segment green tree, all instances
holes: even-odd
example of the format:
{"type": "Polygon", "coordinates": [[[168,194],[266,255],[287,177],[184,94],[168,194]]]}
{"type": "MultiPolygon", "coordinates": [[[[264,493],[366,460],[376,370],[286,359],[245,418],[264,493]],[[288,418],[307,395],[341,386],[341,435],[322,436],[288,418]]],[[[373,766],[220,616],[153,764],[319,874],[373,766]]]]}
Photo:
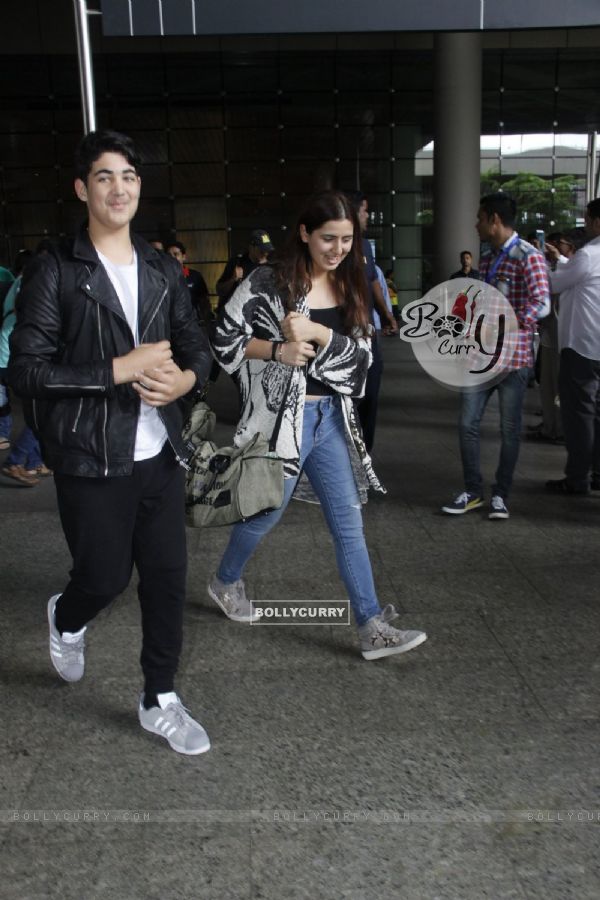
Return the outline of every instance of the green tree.
{"type": "Polygon", "coordinates": [[[579,209],[577,200],[579,191],[583,186],[583,179],[577,176],[563,175],[552,179],[521,171],[514,177],[501,176],[496,170],[490,170],[482,174],[481,185],[482,194],[503,190],[514,198],[517,204],[517,227],[525,234],[539,228],[546,231],[567,229],[575,226],[579,209]]]}

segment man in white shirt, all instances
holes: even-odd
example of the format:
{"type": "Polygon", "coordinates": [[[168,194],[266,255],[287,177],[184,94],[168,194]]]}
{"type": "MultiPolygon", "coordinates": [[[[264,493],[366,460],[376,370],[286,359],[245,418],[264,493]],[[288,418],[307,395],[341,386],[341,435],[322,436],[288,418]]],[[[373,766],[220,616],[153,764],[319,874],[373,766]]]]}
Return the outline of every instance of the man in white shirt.
{"type": "Polygon", "coordinates": [[[592,475],[591,487],[600,490],[600,197],[588,203],[585,218],[586,230],[591,240],[568,261],[559,260],[554,271],[550,273],[552,292],[560,294],[560,306],[558,318],[558,337],[560,354],[559,392],[567,455],[564,478],[546,482],[546,488],[551,492],[563,494],[588,494],[592,475]]]}

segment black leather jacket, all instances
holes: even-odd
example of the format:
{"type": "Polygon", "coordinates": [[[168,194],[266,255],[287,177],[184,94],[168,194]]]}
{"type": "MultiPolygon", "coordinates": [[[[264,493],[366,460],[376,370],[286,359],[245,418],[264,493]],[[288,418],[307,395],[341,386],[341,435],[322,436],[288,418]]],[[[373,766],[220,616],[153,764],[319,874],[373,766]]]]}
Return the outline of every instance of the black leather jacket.
{"type": "MultiPolygon", "coordinates": [[[[75,476],[98,477],[126,475],[132,471],[140,399],[130,384],[114,385],[112,359],[126,354],[134,348],[134,339],[111,282],[84,228],[73,241],[31,261],[24,275],[17,309],[17,322],[11,336],[7,381],[25,401],[26,419],[40,437],[45,463],[56,472],[75,476]]],[[[140,344],[169,339],[176,364],[197,374],[197,389],[204,385],[213,362],[209,347],[192,309],[189,292],[177,261],[152,249],[142,238],[131,236],[138,258],[138,315],[140,344]]],[[[190,453],[181,439],[182,403],[178,401],[158,409],[177,459],[183,463],[190,453]]]]}

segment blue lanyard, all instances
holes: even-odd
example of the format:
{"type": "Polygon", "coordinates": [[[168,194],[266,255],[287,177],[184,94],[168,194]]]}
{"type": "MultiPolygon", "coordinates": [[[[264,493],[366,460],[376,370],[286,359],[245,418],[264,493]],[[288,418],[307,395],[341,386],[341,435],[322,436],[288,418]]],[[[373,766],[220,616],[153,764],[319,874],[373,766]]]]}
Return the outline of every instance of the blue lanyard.
{"type": "Polygon", "coordinates": [[[485,281],[486,283],[491,284],[495,277],[498,270],[505,258],[509,253],[512,248],[519,240],[518,234],[516,234],[507,246],[503,247],[499,254],[496,257],[493,264],[486,274],[485,281]]]}

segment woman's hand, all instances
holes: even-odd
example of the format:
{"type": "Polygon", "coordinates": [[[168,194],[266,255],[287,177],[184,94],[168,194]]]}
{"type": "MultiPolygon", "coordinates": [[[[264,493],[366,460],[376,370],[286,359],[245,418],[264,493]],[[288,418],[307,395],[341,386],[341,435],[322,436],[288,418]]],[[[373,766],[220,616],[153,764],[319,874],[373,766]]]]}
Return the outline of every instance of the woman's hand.
{"type": "Polygon", "coordinates": [[[289,341],[291,342],[282,343],[276,356],[276,360],[287,365],[300,367],[305,365],[308,361],[316,356],[316,352],[312,344],[305,341],[289,341]]]}

